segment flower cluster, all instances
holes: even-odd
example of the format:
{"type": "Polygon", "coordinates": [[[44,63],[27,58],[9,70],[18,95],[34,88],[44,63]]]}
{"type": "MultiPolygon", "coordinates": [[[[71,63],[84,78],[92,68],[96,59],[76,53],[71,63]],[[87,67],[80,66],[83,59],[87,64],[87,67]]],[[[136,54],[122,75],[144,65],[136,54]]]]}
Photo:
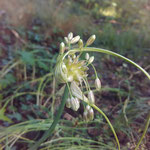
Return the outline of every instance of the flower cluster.
{"type": "MultiPolygon", "coordinates": [[[[70,108],[76,111],[79,109],[80,105],[80,100],[81,100],[88,103],[93,104],[95,103],[95,99],[94,94],[89,85],[87,77],[88,77],[88,73],[87,72],[89,68],[90,64],[93,68],[95,72],[96,79],[95,80],[95,86],[97,90],[101,90],[101,83],[99,78],[98,78],[96,70],[93,64],[92,64],[94,60],[94,56],[90,57],[89,53],[85,53],[85,59],[81,59],[80,55],[81,56],[83,52],[83,47],[87,47],[93,43],[96,37],[95,35],[92,35],[87,41],[85,45],[83,43],[82,39],[80,39],[80,36],[77,36],[73,37],[73,33],[68,33],[68,37],[64,37],[65,43],[64,45],[63,41],[60,45],[60,53],[57,59],[57,61],[55,69],[55,76],[57,81],[61,83],[66,83],[69,87],[69,97],[66,102],[66,107],[70,108]],[[86,89],[87,94],[88,95],[84,94],[86,89]]],[[[83,117],[86,121],[93,120],[94,116],[94,112],[92,108],[88,105],[86,105],[84,110],[83,117]]]]}

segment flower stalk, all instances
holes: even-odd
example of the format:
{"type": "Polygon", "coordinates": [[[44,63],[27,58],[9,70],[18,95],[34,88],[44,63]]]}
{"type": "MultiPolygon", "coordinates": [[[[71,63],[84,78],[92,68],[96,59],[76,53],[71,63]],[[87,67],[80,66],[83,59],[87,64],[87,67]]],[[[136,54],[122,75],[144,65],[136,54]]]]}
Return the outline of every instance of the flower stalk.
{"type": "Polygon", "coordinates": [[[34,144],[34,145],[29,148],[29,150],[34,150],[38,149],[38,148],[41,144],[42,143],[52,134],[55,128],[59,121],[63,111],[66,101],[68,97],[68,92],[69,90],[67,85],[66,84],[65,90],[63,95],[62,100],[57,113],[56,117],[55,117],[53,122],[48,130],[46,131],[45,132],[41,139],[34,144]]]}

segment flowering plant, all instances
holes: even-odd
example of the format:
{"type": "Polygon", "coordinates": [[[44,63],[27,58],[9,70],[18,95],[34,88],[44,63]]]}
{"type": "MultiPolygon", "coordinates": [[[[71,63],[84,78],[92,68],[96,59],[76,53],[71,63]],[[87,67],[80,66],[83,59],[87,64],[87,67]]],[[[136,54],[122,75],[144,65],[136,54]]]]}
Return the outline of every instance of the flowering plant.
{"type": "MultiPolygon", "coordinates": [[[[80,100],[91,103],[91,104],[95,104],[95,100],[93,91],[91,89],[87,79],[88,75],[87,71],[88,71],[90,65],[94,68],[96,80],[95,78],[95,86],[97,90],[100,90],[101,86],[101,84],[100,80],[97,75],[96,69],[92,63],[94,60],[94,56],[89,57],[89,53],[85,53],[85,57],[84,61],[83,58],[81,61],[80,57],[82,54],[82,49],[84,45],[82,39],[80,39],[80,36],[73,37],[73,33],[69,33],[68,35],[69,36],[64,38],[66,43],[66,47],[63,41],[60,45],[60,54],[57,60],[57,62],[55,70],[55,74],[56,80],[60,83],[66,83],[69,89],[69,96],[66,102],[66,107],[71,108],[75,111],[79,110],[80,104],[80,100]],[[72,47],[76,47],[80,49],[80,51],[79,52],[75,52],[69,53],[69,52],[72,47]],[[85,85],[87,93],[88,96],[85,95],[83,89],[83,84],[85,85]],[[67,56],[66,52],[68,52],[67,56]],[[70,87],[69,85],[68,83],[70,83],[70,87]]],[[[88,105],[87,105],[84,112],[83,116],[86,121],[93,120],[94,116],[94,112],[92,108],[88,105]]],[[[97,36],[93,35],[86,41],[85,47],[91,45],[94,41],[96,37],[97,36]]]]}
{"type": "MultiPolygon", "coordinates": [[[[81,101],[85,103],[86,103],[85,109],[83,115],[84,120],[88,121],[94,119],[94,111],[93,109],[97,110],[106,120],[110,127],[113,133],[116,140],[118,146],[118,150],[120,150],[120,146],[118,138],[116,133],[111,123],[108,118],[102,110],[95,105],[95,100],[93,91],[92,91],[87,79],[89,66],[90,64],[94,70],[95,74],[95,88],[98,90],[102,89],[101,88],[101,82],[97,75],[96,69],[92,63],[94,60],[94,56],[90,56],[88,52],[92,51],[93,52],[99,52],[115,56],[120,58],[130,63],[135,66],[143,72],[147,77],[150,81],[150,75],[141,67],[137,64],[131,60],[117,53],[107,50],[99,48],[87,47],[89,46],[93,43],[97,36],[93,35],[87,40],[87,41],[85,45],[83,43],[82,39],[78,36],[73,37],[73,33],[69,33],[67,37],[64,38],[65,41],[65,45],[63,42],[60,44],[60,50],[55,69],[55,77],[58,83],[62,83],[66,85],[60,106],[55,119],[54,120],[48,131],[46,131],[44,135],[30,150],[35,149],[37,149],[39,145],[49,137],[49,136],[54,130],[58,122],[63,111],[64,106],[66,105],[66,107],[70,108],[76,111],[79,109],[81,101]],[[86,59],[81,59],[80,57],[84,51],[85,53],[86,51],[85,58],[86,59]],[[87,95],[85,94],[85,90],[87,94],[88,93],[87,95]],[[84,84],[85,88],[83,86],[84,84]]],[[[135,150],[137,150],[139,146],[145,135],[149,125],[150,119],[150,112],[142,135],[136,147],[135,146],[135,150]]]]}

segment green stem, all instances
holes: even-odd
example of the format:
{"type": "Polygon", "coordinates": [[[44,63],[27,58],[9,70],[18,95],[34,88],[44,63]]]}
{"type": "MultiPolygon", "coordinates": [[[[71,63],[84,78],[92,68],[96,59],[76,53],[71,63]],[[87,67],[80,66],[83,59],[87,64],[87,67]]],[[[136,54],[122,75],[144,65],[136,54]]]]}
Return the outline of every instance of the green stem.
{"type": "MultiPolygon", "coordinates": [[[[150,81],[150,76],[146,70],[145,70],[136,63],[129,59],[119,54],[112,51],[110,51],[105,49],[97,48],[89,47],[86,47],[82,48],[83,53],[84,51],[88,51],[99,52],[107,54],[118,57],[130,63],[135,66],[145,74],[150,81]]],[[[147,121],[142,135],[137,145],[135,150],[137,150],[143,139],[147,131],[149,125],[150,119],[150,115],[148,115],[147,121]]],[[[69,51],[63,56],[63,60],[71,51],[71,53],[74,52],[79,52],[82,50],[78,49],[73,49],[69,51]]]]}
{"type": "Polygon", "coordinates": [[[66,83],[69,91],[70,98],[73,97],[69,86],[69,83],[66,83]]]}
{"type": "Polygon", "coordinates": [[[27,81],[27,67],[25,63],[24,66],[24,81],[27,81]]]}
{"type": "Polygon", "coordinates": [[[98,78],[98,76],[95,68],[93,64],[90,64],[94,70],[96,78],[98,78]]]}
{"type": "Polygon", "coordinates": [[[0,78],[3,78],[11,69],[15,67],[22,62],[18,61],[14,63],[3,72],[0,72],[0,78]]]}
{"type": "Polygon", "coordinates": [[[149,113],[146,123],[143,133],[137,145],[136,146],[135,150],[136,150],[140,147],[139,146],[141,143],[143,139],[144,138],[149,126],[150,122],[150,113],[149,113]]]}
{"type": "Polygon", "coordinates": [[[111,123],[108,118],[102,110],[95,105],[93,104],[88,104],[95,109],[101,114],[102,114],[104,118],[105,118],[111,129],[113,133],[116,140],[118,146],[118,150],[120,150],[120,144],[118,138],[114,129],[111,123]]]}
{"type": "Polygon", "coordinates": [[[35,143],[36,144],[32,146],[29,150],[35,150],[39,147],[42,142],[43,142],[51,135],[55,128],[58,122],[59,121],[64,108],[66,100],[68,97],[68,88],[66,85],[65,89],[62,99],[60,106],[57,113],[56,118],[54,118],[54,120],[52,124],[48,130],[46,131],[41,139],[35,143]]]}
{"type": "MultiPolygon", "coordinates": [[[[99,52],[111,55],[118,57],[125,60],[126,61],[132,64],[142,71],[148,78],[150,81],[150,75],[141,67],[137,64],[131,60],[117,53],[104,49],[89,47],[85,47],[87,48],[82,48],[82,51],[87,51],[85,52],[90,51],[88,52],[92,51],[95,52],[99,52]]],[[[80,49],[73,49],[69,51],[63,56],[63,60],[69,53],[76,52],[80,52],[80,49]]]]}

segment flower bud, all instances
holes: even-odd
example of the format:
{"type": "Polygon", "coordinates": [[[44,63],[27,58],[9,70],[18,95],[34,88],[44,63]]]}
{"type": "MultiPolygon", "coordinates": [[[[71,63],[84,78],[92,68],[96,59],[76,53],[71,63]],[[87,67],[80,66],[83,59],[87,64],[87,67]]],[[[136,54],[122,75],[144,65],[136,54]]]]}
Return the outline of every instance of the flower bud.
{"type": "Polygon", "coordinates": [[[85,110],[83,114],[83,117],[85,121],[89,121],[94,119],[94,112],[92,108],[88,105],[87,105],[85,110]]]}
{"type": "Polygon", "coordinates": [[[88,113],[88,118],[89,120],[93,120],[94,118],[94,112],[92,108],[91,108],[88,113]]]}
{"type": "Polygon", "coordinates": [[[95,103],[95,99],[93,91],[90,90],[88,93],[88,99],[91,104],[94,104],[95,103]]]}
{"type": "Polygon", "coordinates": [[[59,63],[57,63],[55,69],[55,77],[58,82],[62,83],[66,83],[67,81],[67,73],[63,71],[62,67],[63,63],[61,62],[59,63]]]}
{"type": "Polygon", "coordinates": [[[81,36],[77,36],[73,38],[72,39],[70,43],[73,44],[77,43],[79,41],[80,37],[81,36]]]}
{"type": "Polygon", "coordinates": [[[73,33],[71,31],[68,35],[68,40],[70,41],[73,37],[73,33]]]}
{"type": "Polygon", "coordinates": [[[67,45],[69,42],[69,41],[67,37],[64,37],[64,39],[67,45]]]}
{"type": "Polygon", "coordinates": [[[77,111],[79,109],[80,105],[80,103],[78,99],[73,97],[72,97],[70,102],[71,104],[71,108],[75,111],[77,111]]]}
{"type": "Polygon", "coordinates": [[[86,53],[85,55],[85,59],[88,60],[89,60],[89,53],[86,53]]]}
{"type": "Polygon", "coordinates": [[[66,101],[66,106],[67,108],[71,108],[71,99],[69,97],[66,101]]]}
{"type": "Polygon", "coordinates": [[[62,42],[61,41],[60,48],[60,53],[63,54],[65,49],[65,44],[62,42]]]}
{"type": "Polygon", "coordinates": [[[83,113],[83,119],[86,121],[88,121],[88,113],[89,112],[85,111],[83,113]]]}
{"type": "Polygon", "coordinates": [[[91,108],[88,104],[86,107],[86,111],[88,112],[91,108]]]}
{"type": "Polygon", "coordinates": [[[97,90],[100,90],[101,88],[101,82],[99,78],[97,77],[95,80],[95,86],[97,90]]]}
{"type": "Polygon", "coordinates": [[[82,49],[83,47],[83,40],[81,38],[78,43],[79,48],[82,49]]]}
{"type": "Polygon", "coordinates": [[[90,56],[88,63],[91,64],[94,60],[94,56],[92,56],[91,58],[90,56]]]}
{"type": "Polygon", "coordinates": [[[94,41],[95,41],[96,37],[95,35],[91,35],[93,36],[89,36],[91,37],[87,40],[86,45],[87,46],[91,45],[94,41]]]}
{"type": "Polygon", "coordinates": [[[68,72],[67,69],[66,65],[63,63],[62,65],[62,69],[64,73],[67,73],[68,72]]]}

